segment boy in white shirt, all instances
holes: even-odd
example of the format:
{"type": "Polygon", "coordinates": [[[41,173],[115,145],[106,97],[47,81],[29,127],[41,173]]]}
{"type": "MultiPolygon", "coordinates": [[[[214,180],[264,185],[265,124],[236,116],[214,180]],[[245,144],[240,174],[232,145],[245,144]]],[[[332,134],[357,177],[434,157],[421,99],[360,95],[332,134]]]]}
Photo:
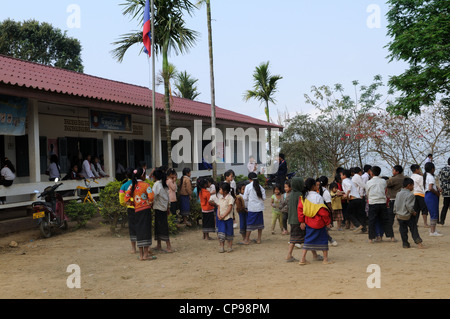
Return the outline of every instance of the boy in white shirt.
{"type": "Polygon", "coordinates": [[[412,173],[411,178],[414,182],[413,192],[415,196],[415,201],[414,210],[418,215],[413,216],[417,222],[419,218],[419,214],[421,211],[424,222],[424,227],[428,228],[429,226],[427,222],[428,210],[425,201],[425,193],[423,179],[423,174],[421,169],[419,165],[415,164],[410,167],[412,173]]]}
{"type": "Polygon", "coordinates": [[[365,212],[363,215],[363,201],[356,186],[351,179],[351,174],[350,170],[345,170],[340,173],[342,182],[342,187],[345,194],[342,198],[347,199],[348,203],[347,212],[349,219],[355,227],[354,232],[363,231],[365,227],[365,212]]]}
{"type": "Polygon", "coordinates": [[[377,166],[373,166],[370,172],[372,178],[368,181],[365,188],[368,200],[369,206],[369,242],[372,243],[376,240],[376,223],[378,219],[383,226],[384,231],[387,237],[391,238],[391,241],[395,241],[393,227],[389,220],[387,205],[386,190],[387,184],[385,179],[379,177],[381,172],[381,168],[377,166]]]}

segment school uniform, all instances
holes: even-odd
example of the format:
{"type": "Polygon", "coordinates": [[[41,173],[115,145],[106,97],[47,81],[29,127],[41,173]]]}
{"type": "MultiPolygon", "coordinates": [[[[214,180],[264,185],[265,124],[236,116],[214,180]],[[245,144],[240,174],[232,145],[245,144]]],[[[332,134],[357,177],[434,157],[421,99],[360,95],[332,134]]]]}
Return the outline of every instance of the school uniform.
{"type": "Polygon", "coordinates": [[[425,201],[430,217],[430,223],[431,227],[436,225],[439,218],[439,200],[438,196],[429,190],[429,186],[432,185],[432,188],[437,191],[436,181],[434,175],[430,174],[431,173],[426,173],[425,190],[425,201]]]}
{"type": "MultiPolygon", "coordinates": [[[[221,242],[226,241],[232,240],[234,237],[234,233],[232,211],[222,220],[218,219],[217,222],[218,233],[218,237],[221,242]]],[[[223,216],[229,208],[229,207],[234,205],[234,198],[229,194],[225,197],[221,197],[219,200],[219,205],[218,213],[221,216],[223,216]]]]}
{"type": "Polygon", "coordinates": [[[261,229],[264,229],[264,219],[263,214],[264,208],[264,202],[266,198],[265,192],[264,188],[260,186],[261,191],[262,195],[262,199],[258,197],[256,192],[253,186],[253,181],[245,187],[244,196],[244,200],[246,204],[248,212],[247,225],[247,231],[253,231],[261,229]]]}
{"type": "Polygon", "coordinates": [[[414,186],[413,193],[415,197],[414,211],[418,213],[414,218],[418,221],[420,211],[423,215],[428,215],[428,210],[425,201],[425,193],[423,181],[423,176],[422,176],[418,174],[413,174],[412,173],[411,178],[414,182],[414,186]]]}
{"type": "Polygon", "coordinates": [[[365,218],[362,214],[363,201],[356,186],[349,177],[342,181],[342,185],[343,191],[347,194],[348,192],[348,204],[347,211],[348,219],[352,222],[355,227],[365,226],[365,218]]]}
{"type": "Polygon", "coordinates": [[[391,238],[394,237],[393,229],[389,217],[386,202],[387,202],[386,191],[387,184],[385,180],[375,175],[372,179],[367,182],[365,190],[368,199],[369,207],[368,217],[369,231],[369,239],[372,240],[376,238],[379,235],[377,231],[377,221],[383,226],[383,229],[387,237],[391,238]]]}

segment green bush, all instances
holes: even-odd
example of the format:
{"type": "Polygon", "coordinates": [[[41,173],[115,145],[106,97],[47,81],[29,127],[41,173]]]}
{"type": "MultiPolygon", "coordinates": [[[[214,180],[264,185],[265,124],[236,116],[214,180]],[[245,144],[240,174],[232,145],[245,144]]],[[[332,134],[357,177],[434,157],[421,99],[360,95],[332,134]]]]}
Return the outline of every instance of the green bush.
{"type": "Polygon", "coordinates": [[[115,232],[119,221],[122,225],[123,228],[127,222],[127,208],[121,205],[119,201],[119,191],[122,184],[118,180],[108,183],[103,190],[101,190],[99,197],[99,203],[100,213],[104,220],[110,224],[110,228],[112,232],[115,232]]]}
{"type": "Polygon", "coordinates": [[[93,218],[96,213],[98,213],[98,208],[95,204],[87,202],[88,203],[81,203],[74,200],[67,203],[64,208],[67,215],[71,221],[77,222],[77,227],[80,228],[85,227],[88,221],[93,218]]]}

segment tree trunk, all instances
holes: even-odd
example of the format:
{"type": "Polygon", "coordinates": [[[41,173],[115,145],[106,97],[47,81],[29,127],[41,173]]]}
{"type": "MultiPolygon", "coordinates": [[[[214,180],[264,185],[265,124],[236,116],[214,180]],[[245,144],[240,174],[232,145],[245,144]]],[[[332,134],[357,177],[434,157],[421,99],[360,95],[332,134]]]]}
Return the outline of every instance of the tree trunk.
{"type": "MultiPolygon", "coordinates": [[[[211,7],[210,0],[206,0],[207,15],[208,35],[209,52],[210,72],[211,99],[211,127],[213,131],[213,135],[215,136],[216,120],[215,97],[215,84],[214,73],[213,50],[212,34],[211,13],[211,7]]],[[[217,157],[215,157],[212,162],[213,170],[213,177],[215,181],[217,178],[217,162],[216,164],[217,157]]],[[[217,154],[217,142],[215,139],[215,154],[217,154]]]]}
{"type": "Polygon", "coordinates": [[[167,75],[168,73],[169,62],[168,61],[168,41],[165,41],[162,52],[163,58],[163,74],[165,74],[164,79],[165,103],[165,115],[166,129],[167,141],[168,163],[168,167],[172,169],[173,165],[171,155],[172,150],[171,139],[170,116],[170,80],[167,75]]]}
{"type": "MultiPolygon", "coordinates": [[[[273,159],[272,154],[272,142],[271,137],[272,139],[271,131],[270,127],[268,130],[268,134],[269,148],[268,147],[270,159],[270,163],[272,163],[273,159]]],[[[270,123],[269,103],[269,101],[266,101],[266,108],[265,112],[267,117],[267,122],[270,123]]]]}

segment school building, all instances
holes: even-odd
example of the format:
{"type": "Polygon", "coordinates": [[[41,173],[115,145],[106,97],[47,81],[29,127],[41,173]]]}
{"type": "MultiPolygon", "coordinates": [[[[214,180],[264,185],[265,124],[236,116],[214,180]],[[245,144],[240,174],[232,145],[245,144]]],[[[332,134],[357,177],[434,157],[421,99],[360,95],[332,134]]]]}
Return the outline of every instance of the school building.
{"type": "MultiPolygon", "coordinates": [[[[3,211],[7,209],[26,206],[36,199],[35,190],[40,192],[51,184],[45,174],[51,153],[59,156],[62,177],[69,171],[71,164],[82,161],[86,155],[99,156],[110,178],[99,179],[95,187],[102,187],[115,178],[118,167],[137,167],[141,161],[145,161],[150,169],[152,162],[152,155],[156,157],[157,166],[166,165],[168,161],[164,106],[164,95],[156,93],[156,140],[152,141],[152,92],[148,88],[56,68],[0,55],[0,157],[8,157],[16,167],[16,179],[11,187],[0,186],[0,196],[7,196],[6,205],[0,205],[0,220],[3,211]],[[152,154],[152,143],[156,143],[156,154],[152,154]]],[[[170,123],[172,131],[177,128],[184,128],[194,135],[196,121],[202,120],[202,133],[210,127],[211,119],[211,105],[172,96],[171,101],[170,123]]],[[[216,116],[217,128],[224,132],[227,128],[282,129],[282,127],[216,106],[216,116]]],[[[192,168],[193,177],[211,175],[212,171],[203,171],[203,166],[196,163],[195,158],[201,157],[202,150],[211,140],[192,142],[192,161],[173,165],[180,172],[186,166],[192,168]]],[[[223,151],[222,158],[224,163],[218,163],[218,175],[229,169],[235,170],[236,174],[247,174],[246,164],[234,154],[228,159],[223,151]]],[[[85,183],[77,181],[65,181],[61,190],[72,190],[85,183]]],[[[259,144],[255,145],[246,145],[245,162],[250,154],[258,154],[259,144]]],[[[173,147],[178,141],[172,141],[173,147]]],[[[236,150],[238,141],[234,141],[236,150]]],[[[225,148],[224,142],[220,147],[225,148]]]]}

